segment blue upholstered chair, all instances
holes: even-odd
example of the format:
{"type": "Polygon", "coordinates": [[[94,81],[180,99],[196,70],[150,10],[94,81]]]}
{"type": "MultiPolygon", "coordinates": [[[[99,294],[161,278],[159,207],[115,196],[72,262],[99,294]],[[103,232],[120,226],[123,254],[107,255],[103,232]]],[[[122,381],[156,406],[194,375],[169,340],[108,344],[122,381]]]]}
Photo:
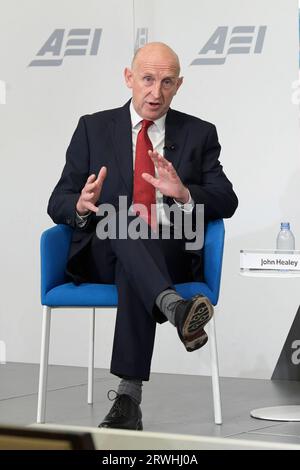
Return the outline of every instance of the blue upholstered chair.
{"type": "MultiPolygon", "coordinates": [[[[50,330],[51,310],[59,308],[91,308],[89,359],[88,370],[88,402],[90,405],[93,401],[94,340],[95,332],[95,309],[111,307],[116,307],[118,302],[116,286],[103,284],[82,284],[78,286],[66,281],[65,270],[72,233],[72,229],[65,225],[57,225],[45,231],[41,238],[41,302],[43,306],[43,320],[38,400],[37,423],[45,423],[45,418],[50,330]]],[[[199,293],[208,297],[215,307],[218,301],[221,277],[224,237],[224,225],[223,220],[217,220],[208,223],[206,228],[204,242],[204,282],[192,282],[175,285],[176,289],[185,299],[199,293]]],[[[215,322],[214,316],[207,325],[211,357],[211,366],[213,393],[215,424],[222,424],[219,382],[218,360],[216,343],[215,322]]]]}

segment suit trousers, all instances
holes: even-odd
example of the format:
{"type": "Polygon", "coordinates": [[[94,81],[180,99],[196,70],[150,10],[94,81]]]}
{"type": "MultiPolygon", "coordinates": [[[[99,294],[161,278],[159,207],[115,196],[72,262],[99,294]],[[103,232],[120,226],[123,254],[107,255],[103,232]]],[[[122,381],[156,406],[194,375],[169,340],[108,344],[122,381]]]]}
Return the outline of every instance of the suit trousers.
{"type": "Polygon", "coordinates": [[[192,281],[192,256],[184,250],[184,240],[175,239],[172,230],[170,239],[159,238],[155,239],[148,238],[126,239],[113,238],[99,239],[96,232],[83,253],[84,257],[84,275],[86,282],[116,284],[118,292],[118,303],[111,363],[111,373],[120,377],[144,380],[149,380],[150,371],[156,328],[156,323],[162,323],[167,320],[155,303],[157,296],[165,289],[174,288],[172,284],[192,281]]]}

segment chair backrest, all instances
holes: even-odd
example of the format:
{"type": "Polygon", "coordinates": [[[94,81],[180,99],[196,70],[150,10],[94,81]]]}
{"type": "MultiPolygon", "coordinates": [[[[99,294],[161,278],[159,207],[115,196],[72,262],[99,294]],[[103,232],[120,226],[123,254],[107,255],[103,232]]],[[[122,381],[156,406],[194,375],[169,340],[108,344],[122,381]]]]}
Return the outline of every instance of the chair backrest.
{"type": "Polygon", "coordinates": [[[66,282],[66,276],[65,272],[73,229],[66,225],[61,224],[50,228],[44,232],[41,237],[40,249],[41,253],[41,300],[43,306],[44,304],[44,297],[48,291],[57,286],[66,282]]]}
{"type": "Polygon", "coordinates": [[[224,223],[222,219],[217,219],[219,220],[211,221],[206,226],[203,255],[204,269],[204,280],[212,292],[213,294],[213,304],[216,305],[218,301],[219,295],[221,278],[223,255],[225,232],[224,223]]]}

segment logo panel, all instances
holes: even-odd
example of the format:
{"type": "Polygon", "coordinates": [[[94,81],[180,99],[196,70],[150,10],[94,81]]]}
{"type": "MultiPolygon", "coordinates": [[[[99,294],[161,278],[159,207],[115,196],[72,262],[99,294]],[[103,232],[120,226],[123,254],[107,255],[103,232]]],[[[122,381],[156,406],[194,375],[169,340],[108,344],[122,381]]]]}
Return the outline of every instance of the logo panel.
{"type": "Polygon", "coordinates": [[[228,55],[237,54],[261,54],[263,49],[267,26],[261,26],[257,27],[253,26],[237,26],[231,29],[227,26],[219,26],[199,52],[199,57],[193,60],[190,65],[224,65],[228,55]]]}
{"type": "Polygon", "coordinates": [[[95,30],[89,29],[71,29],[67,34],[65,29],[55,29],[54,31],[46,41],[36,55],[39,58],[31,61],[29,66],[60,66],[63,62],[64,57],[69,56],[80,56],[89,55],[94,56],[98,54],[102,32],[102,28],[96,28],[95,30]]]}

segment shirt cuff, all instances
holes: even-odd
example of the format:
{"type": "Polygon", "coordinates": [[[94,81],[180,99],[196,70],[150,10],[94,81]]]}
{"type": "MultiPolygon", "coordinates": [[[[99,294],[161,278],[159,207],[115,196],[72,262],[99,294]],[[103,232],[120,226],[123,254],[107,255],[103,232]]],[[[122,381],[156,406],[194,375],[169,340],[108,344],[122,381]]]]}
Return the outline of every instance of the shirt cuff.
{"type": "Polygon", "coordinates": [[[177,205],[183,212],[187,212],[188,213],[193,211],[194,206],[194,202],[191,196],[190,191],[189,192],[189,200],[184,204],[180,203],[174,199],[173,199],[174,201],[177,205]]]}
{"type": "Polygon", "coordinates": [[[76,219],[75,219],[77,227],[82,228],[86,225],[88,217],[90,216],[91,212],[90,210],[86,215],[82,215],[82,216],[77,213],[77,210],[76,212],[76,219]]]}

